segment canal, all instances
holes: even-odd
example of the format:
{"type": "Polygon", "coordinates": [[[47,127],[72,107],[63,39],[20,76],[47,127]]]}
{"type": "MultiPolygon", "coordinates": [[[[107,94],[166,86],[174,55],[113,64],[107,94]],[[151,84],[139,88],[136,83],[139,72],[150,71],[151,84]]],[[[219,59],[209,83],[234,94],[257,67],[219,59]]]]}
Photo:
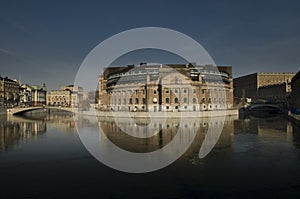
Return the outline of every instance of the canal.
{"type": "MultiPolygon", "coordinates": [[[[99,119],[99,125],[105,133],[108,139],[125,150],[140,153],[155,151],[170,143],[177,133],[179,124],[184,127],[184,132],[180,140],[184,140],[192,132],[196,132],[193,142],[184,154],[177,160],[168,166],[157,171],[139,174],[134,174],[117,171],[102,164],[89,153],[82,143],[77,133],[74,120],[71,115],[53,114],[52,115],[24,116],[1,116],[0,121],[0,183],[1,191],[0,198],[102,198],[254,198],[264,198],[268,197],[285,198],[299,198],[300,194],[300,129],[281,116],[274,116],[266,118],[260,118],[250,117],[246,118],[228,117],[222,124],[223,130],[212,150],[205,158],[199,159],[199,150],[204,141],[207,130],[212,123],[205,119],[180,121],[175,119],[167,120],[162,129],[158,134],[149,138],[133,138],[122,132],[122,129],[127,129],[137,134],[147,126],[147,121],[141,121],[134,123],[122,122],[122,128],[117,128],[121,125],[114,120],[104,119],[99,119]]],[[[82,125],[90,126],[88,118],[82,125]]],[[[158,120],[153,126],[162,126],[158,120]]]]}

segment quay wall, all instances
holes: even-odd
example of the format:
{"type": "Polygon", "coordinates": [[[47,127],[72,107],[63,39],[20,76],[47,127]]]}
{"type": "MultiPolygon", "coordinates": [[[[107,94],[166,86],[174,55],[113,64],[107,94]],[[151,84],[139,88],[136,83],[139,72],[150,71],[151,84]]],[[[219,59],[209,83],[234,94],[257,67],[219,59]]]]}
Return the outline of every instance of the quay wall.
{"type": "Polygon", "coordinates": [[[300,115],[292,114],[288,114],[287,116],[289,120],[296,124],[296,125],[300,127],[300,115]]]}
{"type": "Polygon", "coordinates": [[[156,118],[198,118],[213,117],[217,117],[230,116],[237,115],[239,114],[238,109],[232,109],[228,110],[221,110],[209,111],[189,112],[112,112],[92,111],[87,111],[77,112],[78,115],[88,115],[100,117],[122,117],[126,118],[130,116],[130,117],[137,118],[147,118],[151,117],[156,118]]]}

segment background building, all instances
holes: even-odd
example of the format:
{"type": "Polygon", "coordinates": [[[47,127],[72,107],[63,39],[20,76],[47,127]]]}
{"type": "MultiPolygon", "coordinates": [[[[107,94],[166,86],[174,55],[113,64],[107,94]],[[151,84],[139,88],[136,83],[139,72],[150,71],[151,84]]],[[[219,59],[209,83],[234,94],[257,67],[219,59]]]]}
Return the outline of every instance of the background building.
{"type": "Polygon", "coordinates": [[[107,67],[99,77],[99,99],[98,103],[101,110],[131,111],[194,111],[232,108],[233,104],[232,70],[231,66],[226,67],[198,66],[195,64],[147,65],[143,62],[138,68],[133,65],[118,67],[107,67]]]}
{"type": "Polygon", "coordinates": [[[0,106],[7,106],[18,105],[18,104],[20,100],[19,95],[20,85],[18,81],[14,79],[10,79],[7,77],[4,78],[0,76],[0,106]]]}
{"type": "MultiPolygon", "coordinates": [[[[262,94],[263,96],[263,92],[259,92],[259,88],[264,87],[263,89],[265,92],[269,89],[273,90],[275,89],[281,89],[279,88],[280,86],[276,88],[276,86],[272,87],[273,86],[269,87],[271,85],[281,84],[284,83],[286,84],[285,89],[285,95],[292,91],[291,90],[290,83],[295,74],[296,73],[288,72],[259,72],[236,78],[233,80],[234,92],[234,97],[239,98],[249,98],[258,99],[263,97],[259,95],[262,94]]],[[[268,91],[268,96],[272,98],[273,99],[282,97],[282,93],[278,93],[279,95],[278,97],[276,92],[270,91],[268,91]],[[273,96],[269,96],[272,92],[273,96]]]]}
{"type": "Polygon", "coordinates": [[[20,97],[20,101],[19,105],[26,106],[39,106],[46,105],[46,103],[47,89],[45,84],[42,85],[44,86],[35,86],[37,85],[31,86],[27,84],[22,84],[20,87],[19,95],[20,97]]]}
{"type": "Polygon", "coordinates": [[[258,90],[259,96],[261,99],[270,100],[274,102],[286,102],[287,99],[291,92],[290,85],[286,83],[279,83],[281,84],[277,84],[265,86],[259,87],[258,90]]]}
{"type": "Polygon", "coordinates": [[[52,90],[49,94],[48,92],[47,101],[47,105],[57,106],[74,107],[78,107],[79,104],[82,100],[83,92],[83,88],[79,86],[69,85],[67,86],[62,86],[60,90],[52,90]]]}
{"type": "Polygon", "coordinates": [[[63,106],[70,107],[71,105],[71,91],[69,90],[52,90],[51,92],[47,94],[47,105],[58,106],[63,106]]]}
{"type": "Polygon", "coordinates": [[[47,93],[47,89],[45,84],[43,84],[43,87],[39,86],[33,85],[35,86],[30,86],[31,90],[31,94],[32,106],[39,106],[46,105],[47,93]]]}
{"type": "Polygon", "coordinates": [[[63,86],[62,85],[61,90],[67,90],[71,91],[71,101],[70,106],[73,107],[78,107],[79,104],[82,99],[84,94],[83,93],[83,88],[79,86],[71,85],[67,85],[69,86],[63,86]]]}
{"type": "Polygon", "coordinates": [[[300,70],[293,78],[291,82],[291,87],[292,91],[291,93],[289,102],[290,108],[296,109],[300,110],[300,70]]]}
{"type": "Polygon", "coordinates": [[[20,93],[19,91],[20,101],[20,105],[31,106],[32,104],[31,88],[30,86],[26,84],[22,84],[20,87],[20,93]]]}

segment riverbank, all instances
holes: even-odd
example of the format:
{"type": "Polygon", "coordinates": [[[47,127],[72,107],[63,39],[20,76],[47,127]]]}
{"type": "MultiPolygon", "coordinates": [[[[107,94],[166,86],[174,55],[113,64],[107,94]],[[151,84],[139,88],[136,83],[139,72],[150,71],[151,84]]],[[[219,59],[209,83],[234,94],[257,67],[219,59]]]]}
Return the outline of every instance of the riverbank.
{"type": "Polygon", "coordinates": [[[294,123],[298,126],[300,126],[300,115],[292,114],[293,113],[287,115],[288,119],[294,123]]]}
{"type": "Polygon", "coordinates": [[[198,118],[213,117],[217,117],[230,116],[237,115],[239,114],[238,109],[232,109],[230,110],[220,110],[208,111],[188,112],[113,112],[93,111],[87,111],[77,112],[78,115],[85,115],[101,117],[113,117],[126,118],[130,117],[137,118],[147,118],[151,117],[152,118],[198,118]]]}
{"type": "MultiPolygon", "coordinates": [[[[91,109],[88,111],[79,111],[75,109],[65,110],[61,110],[59,109],[57,110],[53,108],[47,108],[40,107],[39,109],[35,109],[24,111],[27,111],[22,114],[29,115],[48,114],[64,112],[72,112],[73,114],[86,116],[107,117],[115,117],[126,118],[130,117],[135,118],[147,118],[151,117],[156,118],[195,118],[216,117],[231,116],[235,115],[239,115],[239,113],[238,109],[220,110],[205,111],[183,112],[120,112],[104,111],[100,111],[96,109],[91,109]]],[[[8,115],[6,114],[12,115],[17,112],[13,109],[1,109],[1,115],[8,115]]]]}

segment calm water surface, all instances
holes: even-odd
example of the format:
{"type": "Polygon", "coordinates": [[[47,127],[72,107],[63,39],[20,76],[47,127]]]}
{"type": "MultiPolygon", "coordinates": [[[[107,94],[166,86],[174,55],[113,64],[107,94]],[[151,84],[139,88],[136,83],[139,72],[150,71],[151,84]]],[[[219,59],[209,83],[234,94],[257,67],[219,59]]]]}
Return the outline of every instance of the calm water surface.
{"type": "MultiPolygon", "coordinates": [[[[214,149],[203,160],[198,158],[199,149],[202,143],[209,125],[214,125],[204,119],[197,121],[184,121],[187,137],[190,130],[197,129],[197,135],[192,145],[182,157],[169,166],[158,171],[141,174],[130,174],[117,171],[103,165],[90,155],[81,142],[77,134],[73,117],[69,115],[50,115],[44,116],[0,117],[0,198],[56,198],[60,197],[87,198],[234,198],[264,198],[268,197],[287,198],[299,198],[300,194],[300,130],[282,117],[238,119],[232,116],[226,119],[222,133],[214,149]]],[[[162,132],[148,139],[133,138],[122,132],[113,120],[106,120],[100,119],[99,124],[110,140],[120,147],[132,152],[147,152],[157,150],[170,142],[175,137],[179,121],[169,119],[164,126],[162,132]]],[[[124,127],[138,134],[145,123],[132,124],[124,122],[124,127]]],[[[84,124],[89,125],[88,118],[84,124]]],[[[162,125],[158,123],[153,125],[162,125]]]]}

